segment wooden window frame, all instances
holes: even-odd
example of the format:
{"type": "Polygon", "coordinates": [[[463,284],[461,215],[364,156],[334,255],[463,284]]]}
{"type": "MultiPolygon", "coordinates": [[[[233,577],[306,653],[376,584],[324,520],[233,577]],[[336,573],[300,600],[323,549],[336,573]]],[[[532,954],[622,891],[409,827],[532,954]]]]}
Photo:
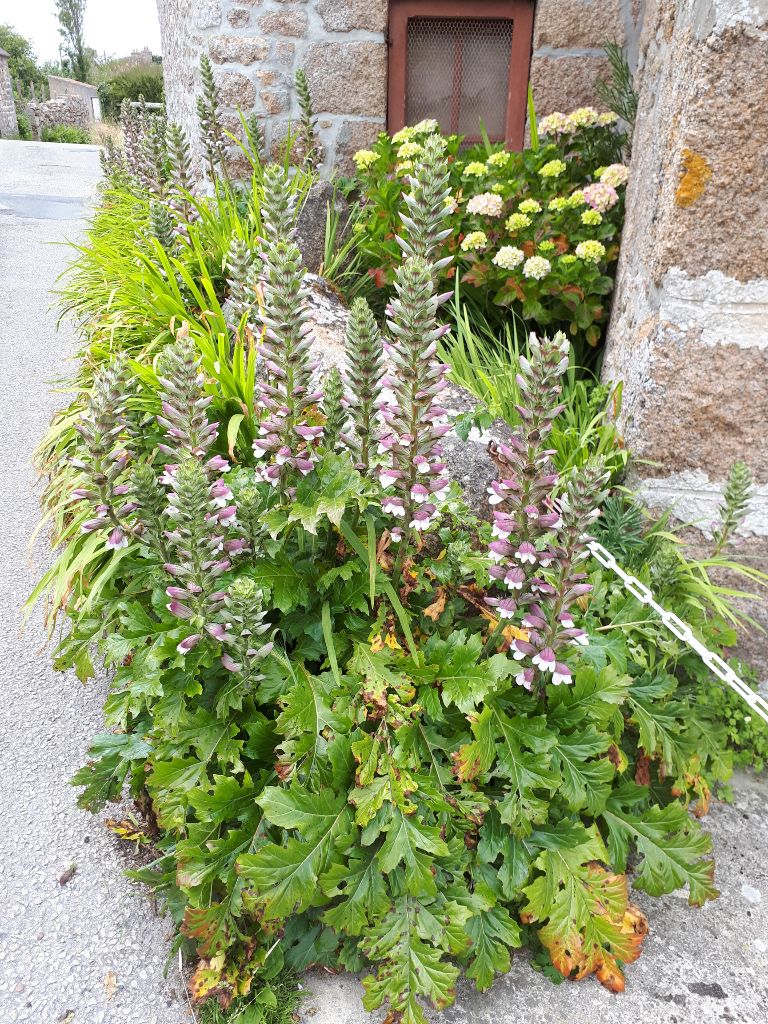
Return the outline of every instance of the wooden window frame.
{"type": "Polygon", "coordinates": [[[407,103],[407,69],[408,23],[410,18],[427,17],[454,19],[504,19],[513,21],[512,40],[505,123],[505,142],[510,149],[518,150],[523,149],[527,105],[526,101],[531,58],[534,6],[533,0],[479,0],[473,3],[466,0],[390,0],[388,44],[390,48],[388,79],[388,132],[393,133],[405,126],[407,103]]]}

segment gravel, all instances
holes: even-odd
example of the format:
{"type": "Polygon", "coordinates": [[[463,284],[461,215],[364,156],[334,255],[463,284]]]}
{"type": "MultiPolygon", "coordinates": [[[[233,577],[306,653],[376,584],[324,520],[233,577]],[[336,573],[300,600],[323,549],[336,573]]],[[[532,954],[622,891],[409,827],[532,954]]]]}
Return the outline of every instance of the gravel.
{"type": "Polygon", "coordinates": [[[71,329],[56,330],[56,315],[49,290],[72,255],[60,242],[80,239],[84,227],[81,218],[99,175],[98,150],[90,147],[0,141],[0,273],[4,302],[0,358],[0,530],[4,547],[0,577],[0,818],[3,838],[0,847],[0,1023],[8,1024],[189,1024],[192,1019],[175,962],[164,976],[173,926],[155,913],[144,889],[123,876],[132,859],[98,817],[78,809],[69,778],[84,762],[91,737],[103,729],[101,710],[107,686],[104,679],[83,686],[72,673],[55,673],[39,608],[22,631],[21,605],[52,558],[44,538],[29,552],[28,541],[39,519],[38,484],[30,459],[63,395],[50,393],[50,381],[63,375],[77,342],[71,329]],[[64,886],[58,880],[73,864],[76,871],[64,886]]]}

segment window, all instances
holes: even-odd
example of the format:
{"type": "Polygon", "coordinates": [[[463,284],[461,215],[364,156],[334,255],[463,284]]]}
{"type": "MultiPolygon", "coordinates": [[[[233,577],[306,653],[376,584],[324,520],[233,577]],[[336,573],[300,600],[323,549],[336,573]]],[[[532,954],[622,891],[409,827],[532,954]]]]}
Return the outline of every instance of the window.
{"type": "Polygon", "coordinates": [[[443,132],[465,135],[470,143],[481,140],[481,122],[492,141],[503,141],[515,148],[522,148],[525,119],[534,4],[528,0],[509,0],[505,2],[459,2],[455,0],[394,0],[390,5],[390,47],[388,126],[390,133],[426,118],[436,118],[443,132]]]}

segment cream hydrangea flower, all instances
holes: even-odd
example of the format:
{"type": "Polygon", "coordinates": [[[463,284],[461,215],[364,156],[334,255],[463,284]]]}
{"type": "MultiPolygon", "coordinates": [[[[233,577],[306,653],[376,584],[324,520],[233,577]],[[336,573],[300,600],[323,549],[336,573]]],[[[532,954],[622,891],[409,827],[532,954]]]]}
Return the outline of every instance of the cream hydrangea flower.
{"type": "Polygon", "coordinates": [[[482,250],[486,248],[488,243],[487,235],[482,231],[476,231],[468,233],[460,244],[463,251],[468,252],[466,251],[482,250]]]}
{"type": "Polygon", "coordinates": [[[576,256],[572,254],[564,254],[560,259],[561,264],[568,266],[573,264],[577,262],[576,256]]]}
{"type": "Polygon", "coordinates": [[[358,151],[353,155],[353,159],[359,171],[366,170],[378,160],[378,155],[372,150],[363,149],[358,151]]]}
{"type": "Polygon", "coordinates": [[[551,268],[550,261],[541,256],[532,256],[527,259],[523,267],[523,277],[539,280],[543,278],[550,272],[551,268]]]}
{"type": "Polygon", "coordinates": [[[620,163],[616,163],[604,168],[599,176],[599,180],[604,183],[615,188],[626,185],[629,177],[629,169],[624,165],[620,163]]]}
{"type": "Polygon", "coordinates": [[[398,158],[403,159],[408,159],[412,157],[417,156],[423,152],[422,146],[418,143],[409,141],[402,144],[397,151],[398,158]]]}
{"type": "Polygon", "coordinates": [[[395,165],[395,171],[397,174],[401,174],[405,173],[410,170],[412,170],[414,165],[412,160],[405,160],[395,165]]]}
{"type": "Polygon", "coordinates": [[[494,167],[504,167],[509,161],[511,157],[510,153],[506,151],[499,151],[490,155],[486,161],[489,166],[494,167]]]}
{"type": "Polygon", "coordinates": [[[521,230],[529,226],[532,223],[530,217],[523,213],[512,213],[507,219],[505,223],[507,230],[514,232],[521,230]]]}
{"type": "Polygon", "coordinates": [[[596,123],[600,126],[605,126],[613,124],[617,122],[620,116],[616,112],[611,111],[607,112],[599,113],[596,123]]]}
{"type": "Polygon", "coordinates": [[[511,270],[518,266],[524,259],[524,254],[522,250],[513,246],[502,246],[493,258],[492,262],[496,265],[503,269],[511,270]]]}
{"type": "Polygon", "coordinates": [[[606,252],[605,247],[602,243],[596,240],[581,241],[576,247],[575,252],[576,256],[586,262],[598,263],[602,259],[606,252]]]}
{"type": "Polygon", "coordinates": [[[522,201],[518,206],[518,208],[522,213],[527,214],[537,213],[541,211],[542,207],[538,201],[529,198],[522,201]]]}
{"type": "Polygon", "coordinates": [[[409,141],[415,133],[414,128],[409,126],[405,126],[394,134],[392,137],[392,141],[397,145],[409,141]]]}
{"type": "Polygon", "coordinates": [[[491,186],[491,191],[495,193],[499,194],[503,193],[504,189],[504,185],[497,182],[491,186]]]}
{"type": "Polygon", "coordinates": [[[566,166],[565,162],[559,159],[555,159],[548,162],[541,167],[539,171],[540,176],[544,178],[550,178],[559,176],[566,170],[566,166]]]}
{"type": "Polygon", "coordinates": [[[553,112],[553,113],[541,119],[538,124],[539,134],[543,135],[562,134],[570,131],[570,126],[567,115],[560,112],[553,112]]]}
{"type": "Polygon", "coordinates": [[[467,204],[467,212],[471,214],[478,214],[493,217],[500,217],[503,211],[503,201],[499,195],[487,192],[471,198],[467,204]]]}
{"type": "Polygon", "coordinates": [[[477,177],[484,176],[488,170],[485,164],[477,161],[473,161],[466,165],[463,172],[464,176],[477,177]]]}
{"type": "Polygon", "coordinates": [[[414,134],[426,134],[434,132],[438,129],[438,122],[434,119],[424,119],[415,125],[412,130],[414,134]]]}
{"type": "Polygon", "coordinates": [[[599,115],[596,109],[590,106],[586,106],[572,111],[568,116],[568,121],[573,128],[589,127],[598,123],[599,115]]]}
{"type": "Polygon", "coordinates": [[[566,197],[559,196],[553,198],[548,204],[548,210],[558,212],[568,207],[568,201],[566,197]]]}
{"type": "Polygon", "coordinates": [[[581,215],[581,223],[588,226],[595,226],[600,224],[603,220],[602,215],[598,210],[592,209],[587,209],[581,215]]]}
{"type": "Polygon", "coordinates": [[[577,207],[585,204],[586,200],[583,190],[579,189],[573,192],[568,199],[568,203],[569,207],[577,207]]]}
{"type": "Polygon", "coordinates": [[[550,240],[544,240],[539,243],[538,248],[540,252],[552,252],[555,248],[555,244],[550,240]]]}

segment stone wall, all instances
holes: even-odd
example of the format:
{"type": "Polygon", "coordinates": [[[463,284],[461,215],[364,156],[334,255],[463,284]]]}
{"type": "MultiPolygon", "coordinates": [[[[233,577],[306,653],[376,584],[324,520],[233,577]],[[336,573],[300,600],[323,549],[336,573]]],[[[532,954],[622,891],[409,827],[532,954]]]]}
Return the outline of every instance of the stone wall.
{"type": "Polygon", "coordinates": [[[98,94],[96,86],[76,80],[60,76],[48,75],[49,100],[61,100],[73,97],[83,99],[91,124],[96,120],[93,100],[97,101],[96,107],[98,108],[98,94]]]}
{"type": "Polygon", "coordinates": [[[93,123],[90,105],[88,101],[79,96],[69,96],[40,102],[32,101],[25,101],[23,111],[29,118],[33,136],[39,140],[44,129],[60,126],[75,127],[88,131],[93,123]]]}
{"type": "Polygon", "coordinates": [[[372,140],[385,127],[387,50],[385,40],[388,0],[213,0],[158,0],[168,116],[184,125],[192,137],[196,136],[195,95],[200,92],[199,58],[206,53],[213,64],[229,126],[237,127],[236,107],[246,114],[254,112],[263,119],[268,149],[275,153],[286,134],[288,124],[299,116],[292,83],[297,69],[302,67],[308,72],[327,172],[336,161],[348,165],[351,154],[372,140]]]}
{"type": "MultiPolygon", "coordinates": [[[[639,57],[640,99],[618,276],[604,369],[607,376],[624,380],[622,424],[628,445],[636,456],[635,481],[651,506],[675,506],[681,521],[699,520],[704,535],[715,514],[729,468],[736,459],[746,460],[755,475],[758,490],[744,526],[738,557],[768,568],[768,447],[765,442],[768,407],[768,110],[765,95],[765,74],[768,49],[768,0],[649,0],[639,57]]],[[[768,623],[768,600],[749,608],[768,623]]]]}
{"type": "MultiPolygon", "coordinates": [[[[308,74],[324,152],[326,173],[336,164],[349,171],[351,153],[371,143],[386,124],[388,51],[386,41],[389,0],[158,0],[168,116],[184,125],[192,138],[196,135],[195,96],[200,90],[199,65],[201,55],[207,54],[214,65],[231,130],[237,130],[236,107],[263,117],[269,151],[276,152],[298,110],[292,86],[295,70],[302,66],[308,74]]],[[[609,39],[627,46],[632,63],[636,59],[638,34],[645,0],[537,0],[531,73],[537,111],[542,115],[595,102],[594,81],[609,71],[601,45],[609,39]]],[[[471,14],[473,4],[468,0],[466,13],[471,14]]]]}
{"type": "Polygon", "coordinates": [[[18,133],[18,127],[11,80],[8,64],[8,54],[0,48],[0,138],[16,137],[18,133]]]}
{"type": "Polygon", "coordinates": [[[646,0],[537,0],[536,7],[530,77],[537,115],[543,116],[557,110],[565,112],[584,105],[600,105],[595,90],[595,80],[609,77],[610,67],[603,49],[605,41],[615,42],[626,48],[630,66],[636,67],[639,39],[646,0]]]}

